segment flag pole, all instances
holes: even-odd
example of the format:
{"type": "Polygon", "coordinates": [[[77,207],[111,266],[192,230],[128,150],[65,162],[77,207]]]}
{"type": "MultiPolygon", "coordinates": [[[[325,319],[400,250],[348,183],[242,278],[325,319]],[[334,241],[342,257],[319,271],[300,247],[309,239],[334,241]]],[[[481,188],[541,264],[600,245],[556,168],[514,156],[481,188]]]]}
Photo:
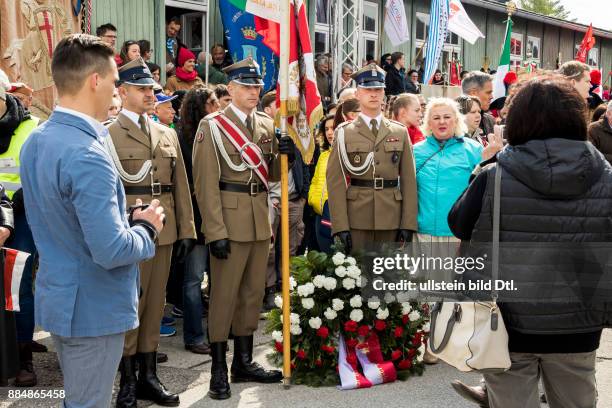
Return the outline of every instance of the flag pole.
{"type": "MultiPolygon", "coordinates": [[[[281,158],[281,256],[282,286],[283,356],[283,383],[285,388],[289,388],[291,376],[290,355],[290,298],[289,243],[288,190],[288,156],[282,153],[281,158]]],[[[288,137],[288,105],[289,71],[290,25],[290,10],[291,4],[290,0],[280,0],[280,7],[281,20],[280,25],[280,70],[279,74],[280,90],[280,118],[281,136],[288,137]]]]}
{"type": "Polygon", "coordinates": [[[207,4],[206,17],[206,32],[205,47],[204,51],[206,56],[205,67],[205,86],[208,87],[209,83],[209,66],[211,62],[213,62],[211,53],[209,55],[210,49],[210,15],[211,11],[210,4],[210,0],[207,4]]]}

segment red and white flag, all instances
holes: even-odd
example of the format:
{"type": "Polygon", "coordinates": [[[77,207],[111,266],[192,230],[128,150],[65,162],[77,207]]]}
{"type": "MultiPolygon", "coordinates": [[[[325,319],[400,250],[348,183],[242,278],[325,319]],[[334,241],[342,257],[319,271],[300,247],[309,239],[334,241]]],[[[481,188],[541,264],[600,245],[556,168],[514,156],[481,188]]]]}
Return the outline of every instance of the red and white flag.
{"type": "Polygon", "coordinates": [[[589,50],[592,49],[596,42],[595,38],[593,35],[592,23],[588,28],[578,50],[576,55],[575,60],[586,63],[589,50]]]}
{"type": "Polygon", "coordinates": [[[4,280],[4,287],[5,307],[6,311],[16,312],[20,312],[19,301],[19,291],[22,277],[26,262],[30,254],[28,253],[8,248],[2,248],[4,255],[4,272],[3,276],[4,280]]]}

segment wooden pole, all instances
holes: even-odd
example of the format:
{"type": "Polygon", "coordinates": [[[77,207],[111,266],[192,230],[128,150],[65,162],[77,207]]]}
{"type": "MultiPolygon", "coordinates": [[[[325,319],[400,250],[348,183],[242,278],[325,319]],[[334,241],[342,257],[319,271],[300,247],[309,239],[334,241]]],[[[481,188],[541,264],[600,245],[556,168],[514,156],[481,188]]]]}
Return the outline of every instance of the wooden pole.
{"type": "MultiPolygon", "coordinates": [[[[284,153],[281,157],[281,264],[282,278],[283,346],[283,383],[286,389],[290,386],[291,373],[290,358],[290,296],[289,247],[288,189],[288,158],[284,153]]],[[[291,0],[281,0],[280,8],[281,14],[280,35],[281,39],[280,48],[280,70],[279,74],[280,82],[280,113],[281,137],[288,137],[288,105],[289,71],[290,25],[290,14],[291,0]]]]}

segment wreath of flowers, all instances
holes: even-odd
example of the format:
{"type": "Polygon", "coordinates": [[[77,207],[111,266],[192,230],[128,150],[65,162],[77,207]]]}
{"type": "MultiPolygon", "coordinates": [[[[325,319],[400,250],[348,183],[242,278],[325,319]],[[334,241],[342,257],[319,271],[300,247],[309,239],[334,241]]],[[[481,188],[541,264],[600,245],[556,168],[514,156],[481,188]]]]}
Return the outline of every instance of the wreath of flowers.
{"type": "MultiPolygon", "coordinates": [[[[343,334],[347,348],[347,362],[356,370],[358,366],[355,348],[373,332],[378,336],[384,359],[394,363],[399,379],[405,380],[412,375],[421,375],[424,370],[423,358],[426,334],[429,330],[428,315],[428,305],[405,301],[398,295],[385,294],[384,299],[373,298],[365,299],[361,297],[361,289],[366,283],[356,259],[337,251],[333,256],[311,250],[307,255],[292,258],[290,285],[291,317],[290,321],[292,378],[294,383],[312,386],[331,386],[340,384],[338,372],[338,337],[343,334]]],[[[273,365],[280,367],[283,361],[282,296],[276,296],[275,303],[278,308],[269,313],[266,332],[272,336],[271,353],[267,356],[273,365]]]]}

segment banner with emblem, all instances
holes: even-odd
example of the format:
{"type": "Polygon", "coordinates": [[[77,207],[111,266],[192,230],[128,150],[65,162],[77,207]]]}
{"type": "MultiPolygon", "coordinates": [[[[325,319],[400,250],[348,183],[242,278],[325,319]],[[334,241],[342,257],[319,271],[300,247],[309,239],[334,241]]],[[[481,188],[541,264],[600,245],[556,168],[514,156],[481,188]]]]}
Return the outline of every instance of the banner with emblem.
{"type": "Polygon", "coordinates": [[[264,83],[264,92],[268,91],[275,88],[278,74],[278,57],[263,43],[264,37],[256,31],[256,27],[255,22],[256,16],[246,11],[247,4],[247,0],[221,0],[219,3],[222,20],[224,28],[224,33],[233,61],[239,61],[250,56],[259,64],[264,83]]]}
{"type": "Polygon", "coordinates": [[[0,69],[6,72],[11,82],[22,82],[34,89],[33,102],[31,110],[36,116],[46,117],[50,112],[56,97],[51,74],[51,64],[54,48],[62,38],[74,32],[80,32],[80,16],[73,16],[73,0],[48,0],[43,2],[38,0],[12,0],[0,2],[0,25],[2,29],[0,35],[0,69]]]}

